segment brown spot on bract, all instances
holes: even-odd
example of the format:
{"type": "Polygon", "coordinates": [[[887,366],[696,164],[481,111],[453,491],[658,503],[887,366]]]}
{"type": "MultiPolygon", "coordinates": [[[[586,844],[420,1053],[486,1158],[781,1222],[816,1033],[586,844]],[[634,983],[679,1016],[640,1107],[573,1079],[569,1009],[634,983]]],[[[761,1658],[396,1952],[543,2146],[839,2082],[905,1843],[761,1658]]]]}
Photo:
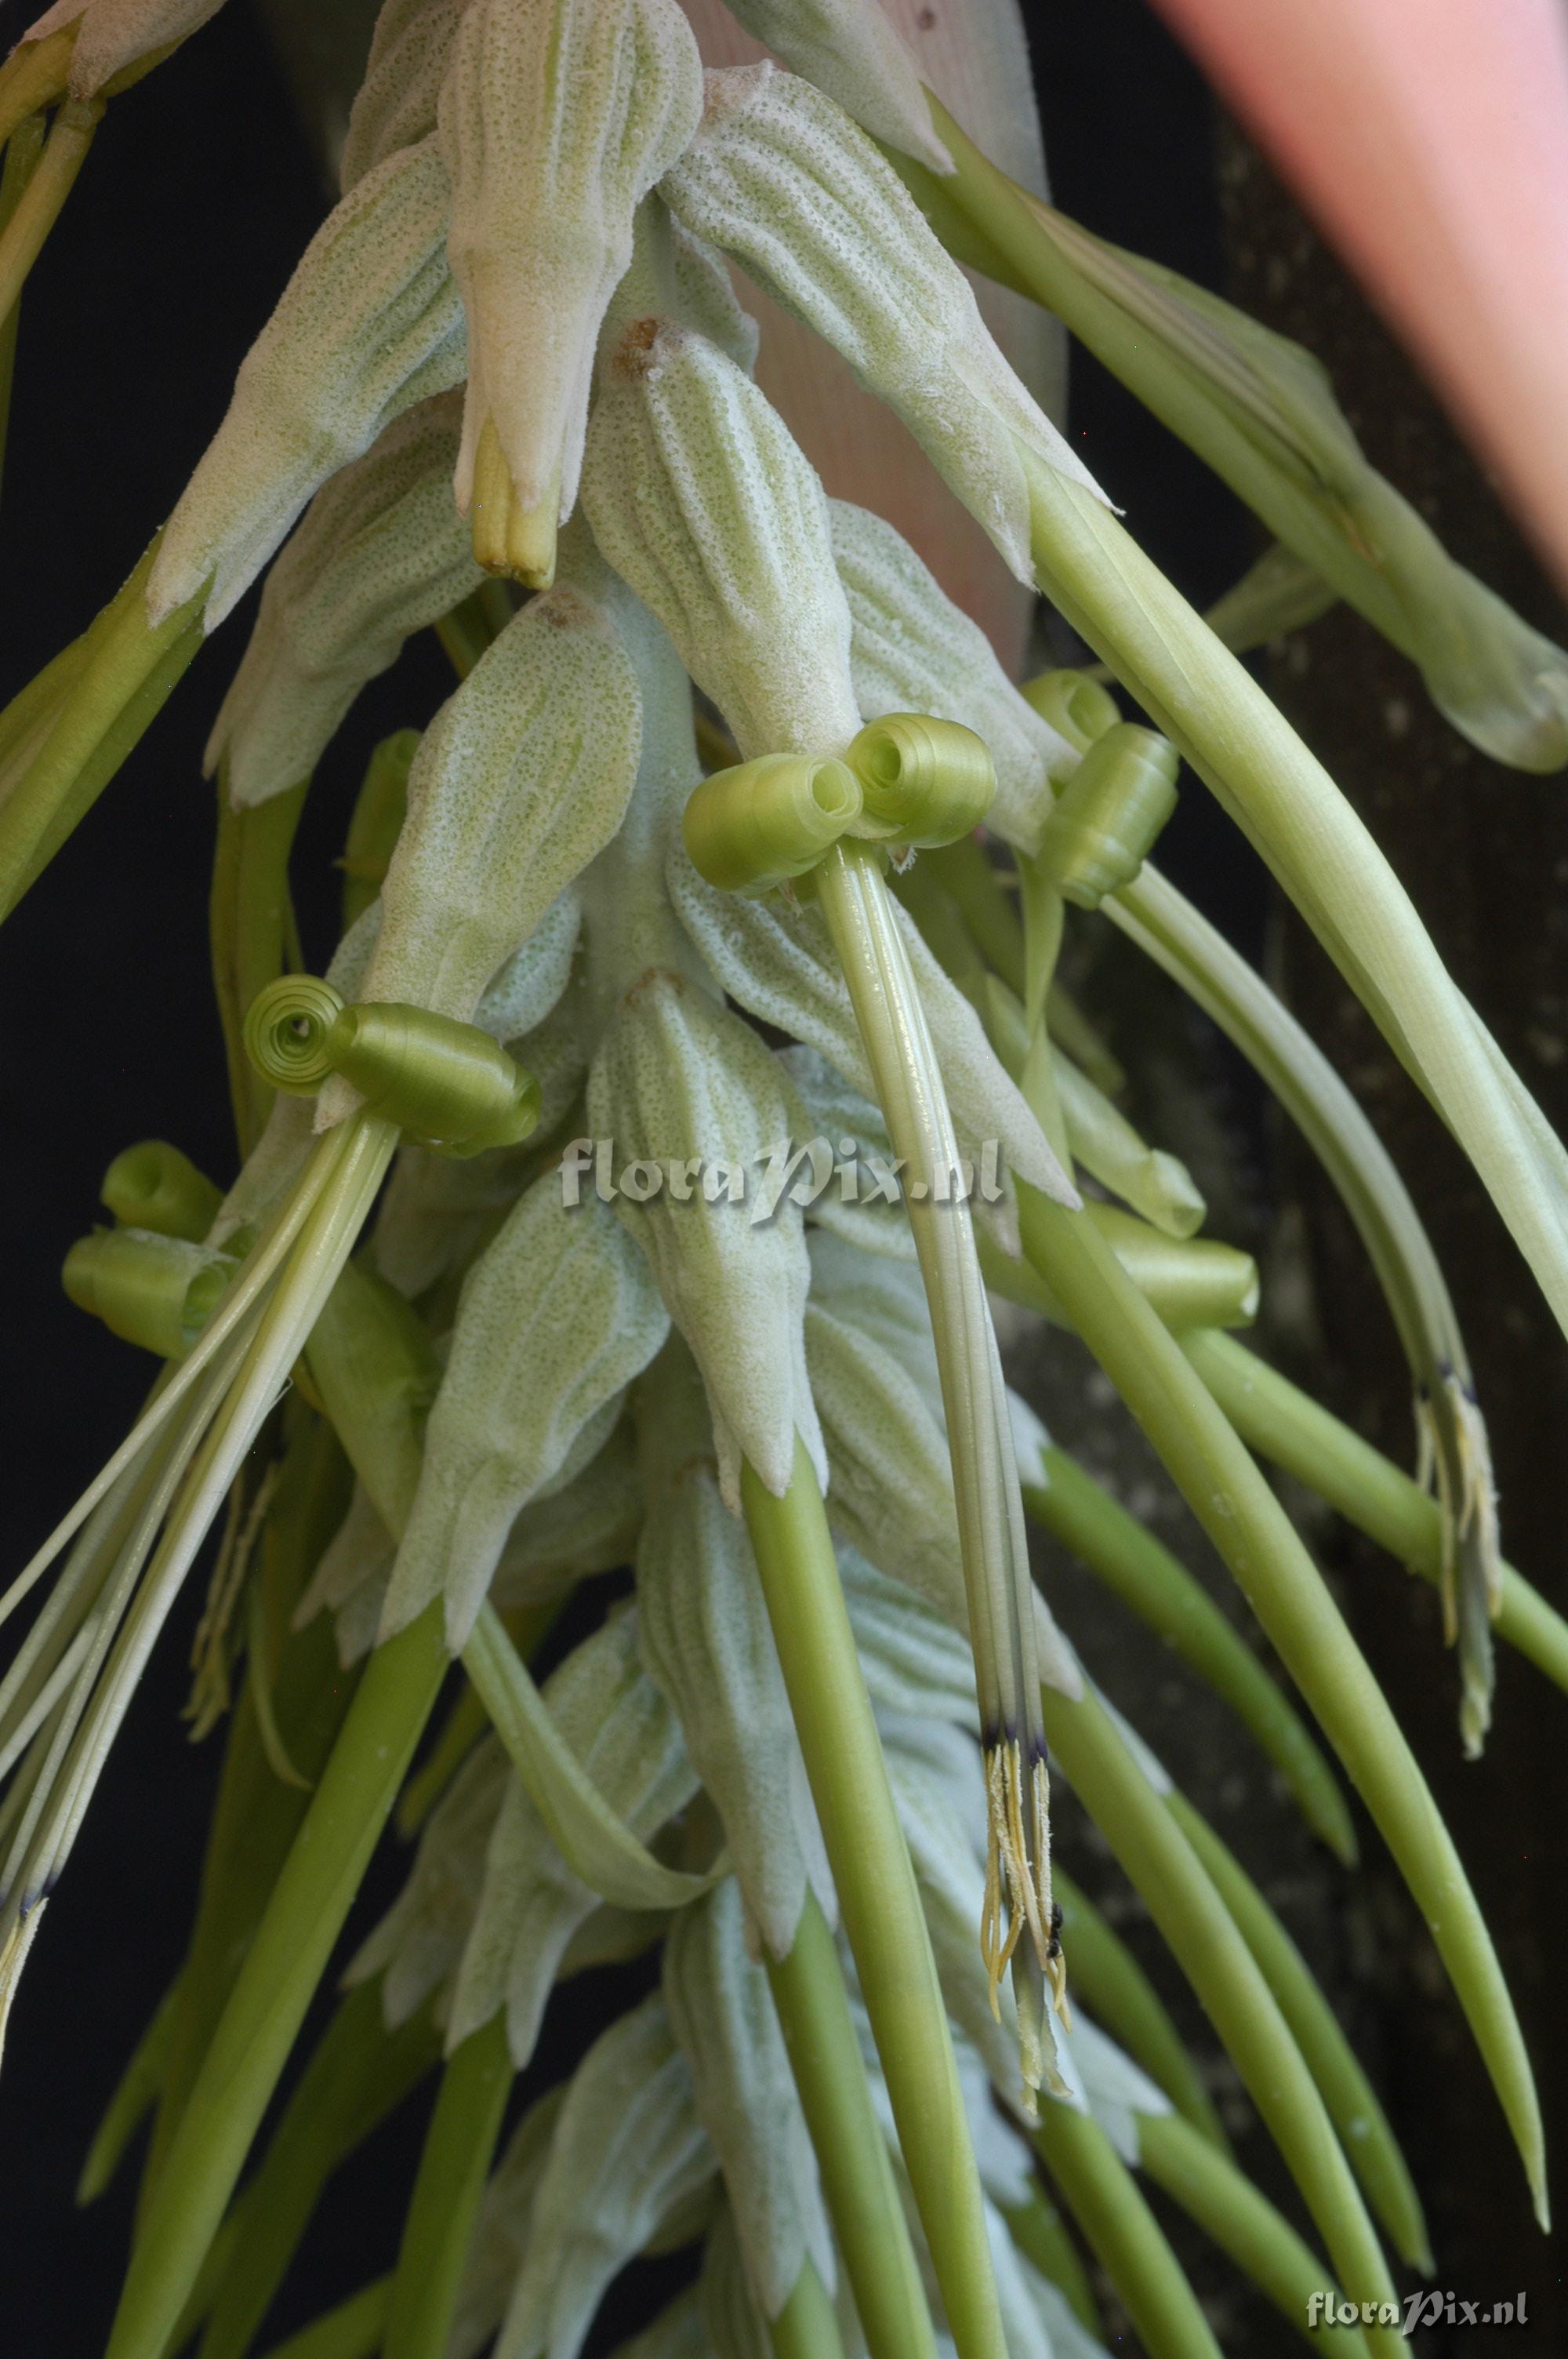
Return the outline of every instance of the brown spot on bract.
{"type": "Polygon", "coordinates": [[[589,599],[569,584],[561,584],[539,595],[530,603],[541,621],[558,631],[597,625],[600,619],[597,609],[589,599]]]}
{"type": "Polygon", "coordinates": [[[666,324],[656,316],[649,316],[633,322],[624,332],[611,357],[611,373],[626,383],[636,383],[644,377],[654,364],[654,349],[666,324]]]}

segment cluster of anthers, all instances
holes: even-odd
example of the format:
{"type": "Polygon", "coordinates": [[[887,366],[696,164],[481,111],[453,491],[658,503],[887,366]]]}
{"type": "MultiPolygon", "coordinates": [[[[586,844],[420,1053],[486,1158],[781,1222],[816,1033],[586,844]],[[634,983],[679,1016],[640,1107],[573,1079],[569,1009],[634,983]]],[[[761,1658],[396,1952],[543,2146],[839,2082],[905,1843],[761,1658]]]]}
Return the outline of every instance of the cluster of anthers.
{"type": "MultiPolygon", "coordinates": [[[[1560,1310],[1568,1306],[1568,1169],[1354,814],[1227,645],[1300,619],[1336,594],[1421,662],[1434,698],[1492,751],[1538,768],[1568,760],[1568,662],[1455,566],[1380,477],[1294,350],[1191,288],[1102,245],[1005,179],[925,93],[873,0],[733,0],[780,63],[707,71],[678,0],[386,0],[341,152],[341,195],[238,377],[229,413],[150,551],[106,612],[0,715],[0,897],[7,908],[86,812],[205,637],[265,571],[249,645],[218,715],[214,955],[242,1150],[226,1190],[148,1143],[111,1167],[113,1223],[72,1249],[66,1288],[164,1364],[115,1455],[14,1583],[7,1616],[59,1567],[0,1686],[0,2006],[6,2006],[137,1680],[225,1503],[226,1533],[200,1627],[196,1710],[204,1727],[238,1694],[212,1849],[186,1964],[115,2101],[87,2182],[102,2185],[144,2115],[153,2120],[133,2252],[109,2359],[155,2359],[200,2330],[203,2359],[241,2359],[334,2163],[427,2072],[442,2077],[393,2274],[287,2346],[314,2359],[576,2359],[612,2275],[635,2253],[702,2240],[698,2280],[625,2358],[1071,2359],[1099,2347],[1096,2299],[1034,2157],[1152,2350],[1212,2351],[1212,2335],[1130,2174],[1141,2169],[1191,2210],[1299,2324],[1326,2265],[1242,2177],[1160,2000],[1091,1901],[1053,1879],[1046,1748],[1154,1917],[1278,2145],[1372,2353],[1401,2350],[1383,2239],[1422,2266],[1420,2205],[1390,2128],[1309,1973],[1260,1895],[1083,1672],[1031,1576],[1027,1522],[1082,1556],[1239,1715],[1325,1842],[1353,1854],[1334,1773],[1284,1691],[1188,1573],[1063,1451],[1007,1387],[990,1298],[1075,1332],[1108,1373],[1221,1556],[1393,1852],[1465,2008],[1542,2205],[1541,2123],[1490,1938],[1384,1697],[1257,1462],[1285,1466],[1443,1590],[1464,1669],[1464,1731],[1478,1751],[1497,1630],[1568,1687],[1568,1630],[1499,1555],[1485,1438],[1453,1309],[1411,1199],[1347,1091],[1256,974],[1147,863],[1185,759],[1245,829],[1465,1146],[1560,1310]],[[1192,1175],[1115,1103],[1120,1076],[1056,975],[1067,926],[1110,921],[1237,1041],[1322,1158],[1356,1220],[1400,1328],[1436,1498],[1246,1350],[1258,1272],[1218,1240],[1192,1175]],[[1108,670],[1059,669],[1022,687],[890,523],[830,499],[753,374],[731,262],[892,408],[1019,579],[1040,587],[1108,670]],[[1049,303],[1230,473],[1283,544],[1206,625],[1139,550],[983,325],[965,261],[1049,303]],[[346,834],[344,930],[325,980],[303,973],[287,902],[293,827],[311,776],[360,690],[433,627],[460,683],[423,731],[376,752],[346,834]],[[553,1991],[586,1965],[660,1953],[646,1996],[520,2116],[498,2160],[513,2084],[537,2052],[553,1991]],[[419,1843],[406,1891],[354,1954],[345,1996],[251,2171],[242,2180],[360,1878],[389,1817],[419,1843]],[[800,1143],[896,1173],[881,1190],[816,1183],[800,1143]],[[786,1180],[752,1216],[745,1177],[783,1155],[786,1180]],[[420,1753],[454,1658],[461,1692],[420,1753]]],[[[10,138],[0,294],[20,284],[106,97],[213,14],[216,0],[60,0],[0,74],[0,132],[10,138]]]]}

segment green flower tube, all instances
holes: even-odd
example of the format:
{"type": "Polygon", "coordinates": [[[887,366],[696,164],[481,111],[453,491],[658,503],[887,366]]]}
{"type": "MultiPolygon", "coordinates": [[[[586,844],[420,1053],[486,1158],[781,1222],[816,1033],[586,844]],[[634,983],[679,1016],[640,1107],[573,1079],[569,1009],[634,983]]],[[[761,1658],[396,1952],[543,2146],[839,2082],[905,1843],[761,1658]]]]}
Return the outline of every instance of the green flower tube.
{"type": "Polygon", "coordinates": [[[874,2108],[833,1938],[816,1897],[808,1890],[794,1943],[782,1960],[764,1948],[763,1962],[819,2169],[823,2190],[871,2359],[935,2359],[935,2345],[920,2275],[881,2127],[874,2108]]]}
{"type": "Polygon", "coordinates": [[[389,2276],[374,2281],[271,2351],[266,2359],[375,2359],[381,2349],[389,2310],[392,2279],[389,2276]]]}
{"type": "Polygon", "coordinates": [[[814,1471],[803,1443],[797,1442],[795,1475],[784,1499],[774,1498],[746,1462],[742,1474],[743,1504],[787,1691],[892,2107],[902,2151],[960,2359],[1007,2359],[979,2186],[948,2027],[921,1901],[895,1810],[814,1471]]]}
{"type": "MultiPolygon", "coordinates": [[[[1052,1753],[1134,1886],[1214,2024],[1305,2201],[1348,2294],[1357,2300],[1392,2301],[1395,2296],[1379,2241],[1315,2083],[1250,1951],[1206,1873],[1104,1708],[1091,1694],[1076,1702],[1045,1690],[1043,1700],[1052,1753]]],[[[1398,2359],[1406,2347],[1398,2334],[1373,2329],[1369,2346],[1384,2359],[1398,2359]]]]}
{"type": "Polygon", "coordinates": [[[1063,1911],[1062,1939],[1071,1959],[1075,1990],[1082,1995],[1096,2019],[1149,2074],[1187,2122],[1219,2152],[1229,2155],[1230,2144],[1194,2060],[1155,1988],[1132,1953],[1081,1887],[1059,1870],[1055,1883],[1063,1911]]]}
{"type": "Polygon", "coordinates": [[[1408,2167],[1378,2098],[1301,1951],[1260,1891],[1203,1817],[1177,1790],[1165,1796],[1167,1807],[1211,1878],[1263,1973],[1329,2108],[1348,2158],[1380,2223],[1406,2264],[1428,2275],[1433,2265],[1422,2208],[1408,2167]]]}
{"type": "Polygon", "coordinates": [[[1322,2353],[1352,2359],[1367,2351],[1358,2329],[1311,2323],[1311,2296],[1325,2291],[1323,2263],[1246,2176],[1183,2120],[1169,2114],[1139,2117],[1140,2168],[1214,2241],[1302,2334],[1322,2353]]]}
{"type": "Polygon", "coordinates": [[[1545,2216],[1544,2148],[1539,2103],[1519,2023],[1484,1919],[1420,1770],[1379,1687],[1281,1507],[1228,1422],[1094,1228],[1031,1190],[1022,1190],[1020,1219],[1027,1249],[1146,1433],[1234,1575],[1383,1833],[1435,1940],[1492,2078],[1521,2156],[1539,2214],[1545,2216]]]}
{"type": "Polygon", "coordinates": [[[85,813],[146,729],[202,644],[200,596],[191,600],[155,628],[146,620],[146,584],[159,545],[156,538],[125,584],[91,626],[49,733],[0,809],[0,914],[8,912],[85,813]]]}
{"type": "Polygon", "coordinates": [[[383,2359],[445,2359],[465,2264],[514,2076],[503,2010],[455,2048],[445,2065],[406,2215],[391,2295],[383,2359]]]}
{"type": "Polygon", "coordinates": [[[1148,2359],[1220,2359],[1219,2347],[1177,2257],[1103,2127],[1091,2116],[1057,2101],[1045,2102],[1033,2140],[1043,2164],[1126,2310],[1148,2359]]]}
{"type": "Polygon", "coordinates": [[[394,1801],[449,1666],[438,1608],[433,1607],[372,1657],[206,2053],[141,2224],[110,2339],[107,2359],[159,2359],[188,2298],[394,1801]]]}
{"type": "Polygon", "coordinates": [[[286,2106],[259,2167],[240,2196],[211,2251],[222,2265],[212,2272],[210,2311],[197,2359],[244,2359],[286,2276],[327,2181],[338,2166],[426,2079],[439,2054],[439,2038],[427,2008],[390,2033],[384,2025],[381,1986],[371,1983],[352,1991],[341,2001],[286,2106]]]}
{"type": "Polygon", "coordinates": [[[1075,1553],[1230,1707],[1284,1778],[1313,1831],[1348,1865],[1357,1856],[1355,1832],[1342,1793],[1321,1751],[1278,1684],[1205,1590],[1157,1538],[1064,1451],[1052,1444],[1042,1453],[1045,1482],[1023,1485],[1024,1509],[1033,1522],[1075,1553]]]}

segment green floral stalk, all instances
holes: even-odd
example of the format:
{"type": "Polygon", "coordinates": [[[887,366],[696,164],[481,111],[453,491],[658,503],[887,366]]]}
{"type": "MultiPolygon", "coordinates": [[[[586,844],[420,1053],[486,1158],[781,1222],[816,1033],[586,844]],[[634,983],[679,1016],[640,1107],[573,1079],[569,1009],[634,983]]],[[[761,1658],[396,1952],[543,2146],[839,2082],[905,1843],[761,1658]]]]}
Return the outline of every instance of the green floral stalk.
{"type": "Polygon", "coordinates": [[[1093,2117],[1059,2103],[1047,2101],[1033,2134],[1036,2148],[1051,2180],[1100,2264],[1150,2359],[1218,2359],[1219,2347],[1176,2256],[1103,2127],[1093,2117]]]}
{"type": "Polygon", "coordinates": [[[1407,2265],[1426,2276],[1433,2268],[1431,2247],[1422,2206],[1403,2155],[1375,2093],[1303,1958],[1267,1902],[1213,1830],[1179,1791],[1165,1795],[1166,1805],[1205,1868],[1256,1959],[1310,2069],[1376,2216],[1407,2265]]]}
{"type": "Polygon", "coordinates": [[[1357,1854],[1354,1830],[1342,1793],[1323,1755],[1291,1704],[1234,1626],[1170,1551],[1064,1451],[1049,1444],[1040,1452],[1040,1481],[1023,1484],[1024,1506],[1032,1520],[1071,1550],[1229,1705],[1289,1785],[1308,1823],[1346,1864],[1357,1854]]]}
{"type": "Polygon", "coordinates": [[[1358,2330],[1311,2324],[1310,2296],[1325,2288],[1322,2262],[1254,2184],[1185,2121],[1170,2114],[1139,2118],[1139,2167],[1218,2245],[1297,2331],[1325,2354],[1365,2352],[1366,2344],[1358,2330]]]}
{"type": "MultiPolygon", "coordinates": [[[[1140,1894],[1220,2035],[1254,2103],[1289,2166],[1347,2290],[1357,2299],[1393,2300],[1392,2288],[1379,2243],[1319,2093],[1266,1984],[1213,1886],[1101,1704],[1090,1696],[1075,1704],[1046,1690],[1044,1698],[1052,1752],[1140,1894]]],[[[1371,2346],[1390,2359],[1398,2359],[1398,2341],[1379,2332],[1371,2346]]]]}
{"type": "Polygon", "coordinates": [[[60,681],[53,712],[24,766],[12,773],[0,810],[0,916],[13,908],[124,761],[194,658],[203,636],[196,601],[187,602],[155,628],[146,619],[146,590],[159,544],[156,539],[124,586],[87,631],[60,681]]]}
{"type": "Polygon", "coordinates": [[[1446,1636],[1459,1641],[1464,1686],[1462,1725],[1468,1754],[1480,1751],[1489,1720],[1492,1680],[1490,1626],[1500,1601],[1498,1540],[1488,1445],[1457,1317],[1426,1233],[1391,1161],[1351,1094],[1285,1009],[1233,950],[1159,877],[1147,871],[1111,905],[1114,921],[1177,980],[1241,1049],[1305,1136],[1342,1196],[1371,1259],[1413,1374],[1424,1476],[1434,1475],[1445,1537],[1443,1589],[1446,1636]]]}
{"type": "Polygon", "coordinates": [[[393,2281],[384,2359],[444,2359],[469,2249],[513,2076],[503,2015],[459,2044],[446,2063],[423,2148],[393,2281]]]}
{"type": "Polygon", "coordinates": [[[377,1652],[363,1678],[198,2072],[138,2233],[108,2347],[108,2359],[158,2359],[182,2311],[406,1772],[449,1665],[438,1613],[434,1610],[377,1652]]]}
{"type": "Polygon", "coordinates": [[[746,1518],[843,1914],[892,2101],[902,2149],[960,2359],[1006,2359],[978,2179],[929,1935],[891,1794],[814,1472],[801,1445],[795,1478],[784,1500],[773,1498],[748,1466],[742,1481],[746,1518]]]}
{"type": "Polygon", "coordinates": [[[340,2004],[286,2106],[257,2169],[231,2211],[210,2250],[189,2312],[206,2315],[198,2359],[239,2359],[251,2349],[303,2236],[324,2186],[340,2165],[427,2076],[438,2052],[438,2037],[425,2010],[390,2034],[384,2027],[380,1988],[367,1985],[348,1995],[340,2004]]]}
{"type": "Polygon", "coordinates": [[[1544,2217],[1543,2147],[1539,2105],[1522,2038],[1484,1919],[1419,1770],[1378,1686],[1279,1504],[1209,1395],[1194,1382],[1179,1348],[1087,1223],[1037,1197],[1026,1196],[1021,1211],[1026,1244],[1224,1557],[1383,1832],[1440,1948],[1513,2131],[1539,2212],[1544,2217]]]}
{"type": "Polygon", "coordinates": [[[770,1986],[822,2175],[825,2194],[853,2290],[857,2312],[872,2359],[933,2359],[935,2346],[923,2288],[883,2134],[872,2105],[833,1939],[816,1897],[808,1894],[791,1950],[781,1959],[766,1958],[770,1986]]]}
{"type": "Polygon", "coordinates": [[[265,2359],[375,2359],[381,2349],[389,2312],[392,2280],[390,2276],[373,2282],[318,2320],[273,2348],[265,2359]]]}
{"type": "Polygon", "coordinates": [[[1041,1975],[1052,1970],[1060,2004],[1059,1952],[1052,1948],[1048,1785],[1037,1701],[1040,1681],[1027,1555],[999,1358],[982,1288],[967,1202],[955,1192],[960,1158],[920,1000],[871,850],[840,846],[817,871],[817,890],[847,976],[895,1152],[906,1159],[909,1211],[929,1299],[949,1438],[987,1766],[988,1894],[982,1940],[993,1990],[1011,1962],[1019,1999],[1026,2083],[1040,2085],[1044,2026],[1037,1994],[1041,1975]],[[1034,1965],[1019,1946],[1026,1930],[1034,1965]]]}

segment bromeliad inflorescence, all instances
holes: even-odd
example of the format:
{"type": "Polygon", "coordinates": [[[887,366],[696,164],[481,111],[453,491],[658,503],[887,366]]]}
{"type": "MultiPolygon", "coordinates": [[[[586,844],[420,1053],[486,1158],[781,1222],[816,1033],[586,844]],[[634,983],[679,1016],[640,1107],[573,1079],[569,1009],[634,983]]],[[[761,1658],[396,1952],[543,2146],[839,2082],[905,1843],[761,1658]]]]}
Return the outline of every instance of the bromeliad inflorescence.
{"type": "MultiPolygon", "coordinates": [[[[1254,841],[1476,1163],[1558,1310],[1568,1303],[1568,1164],[1355,815],[1228,648],[1341,595],[1417,660],[1441,710],[1505,759],[1562,765],[1566,659],[1461,571],[1362,456],[1314,365],[1170,275],[1105,247],[997,171],[935,101],[873,0],[750,0],[734,14],[782,60],[704,72],[717,13],[665,0],[385,0],[341,151],[341,194],[240,370],[228,415],[131,582],[0,717],[0,896],[33,889],[208,636],[265,574],[252,636],[217,716],[213,959],[241,1152],[226,1190],[162,1141],[125,1149],[63,1275],[70,1300],[163,1363],[131,1434],[0,1603],[37,1605],[0,1686],[0,2021],[138,1680],[216,1520],[227,1522],[196,1638],[197,1729],[232,1714],[222,1796],[189,1953],[87,2165],[94,2193],[150,2116],[142,2201],[109,2359],[251,2350],[327,2176],[406,2090],[440,2076],[395,2267],[291,2346],[304,2354],[577,2359],[611,2278],[639,2251],[701,2245],[690,2285],[625,2358],[1076,2359],[1101,2346],[1097,2297],[1035,2161],[1151,2350],[1209,2354],[1214,2336],[1131,2174],[1184,2203],[1298,2324],[1331,2267],[1383,2359],[1402,2347],[1389,2261],[1431,2266],[1420,2201],[1389,2124],[1300,1956],[1238,1864],[1082,1669],[1030,1573],[1029,1521],[1083,1559],[1236,1714],[1325,1843],[1354,1856],[1346,1798],[1305,1719],[1183,1566],[1048,1437],[1004,1376],[990,1299],[1076,1332],[1145,1429],[1391,1848],[1468,2016],[1544,2215],[1544,2152],[1530,2068],[1481,1911],[1388,1703],[1253,1454],[1281,1463],[1442,1590],[1469,1751],[1482,1748],[1498,1634],[1568,1690],[1568,1628],[1500,1555],[1485,1431],[1454,1310],[1412,1201],[1350,1093],[1284,1006],[1150,863],[1185,757],[1254,841]],[[1068,929],[1108,919],[1230,1035],[1319,1156],[1355,1218],[1412,1370],[1422,1455],[1410,1480],[1247,1350],[1258,1267],[1215,1236],[1195,1177],[1129,1118],[1119,1068],[1058,973],[1068,929]],[[732,260],[893,410],[1022,585],[1042,588],[1112,679],[1060,666],[1022,686],[891,523],[826,494],[790,423],[762,393],[732,260]],[[1204,625],[1154,570],[999,348],[956,255],[1054,307],[1256,506],[1283,546],[1204,625]],[[1193,2059],[1116,1932],[1051,1855],[1049,1757],[1147,1905],[1287,2164],[1326,2262],[1238,2173],[1193,2059]],[[459,675],[441,710],[378,747],[344,830],[343,932],[323,976],[307,973],[287,891],[291,840],[309,780],[362,688],[434,629],[459,675]],[[586,1965],[657,1956],[640,2000],[549,2094],[514,2114],[514,2078],[548,2048],[554,1991],[586,1965]],[[259,2136],[372,1855],[390,1818],[417,1846],[399,1899],[355,1944],[316,2053],[259,2136]]],[[[0,296],[33,266],[107,104],[215,7],[85,0],[41,17],[0,74],[0,296]]]]}

